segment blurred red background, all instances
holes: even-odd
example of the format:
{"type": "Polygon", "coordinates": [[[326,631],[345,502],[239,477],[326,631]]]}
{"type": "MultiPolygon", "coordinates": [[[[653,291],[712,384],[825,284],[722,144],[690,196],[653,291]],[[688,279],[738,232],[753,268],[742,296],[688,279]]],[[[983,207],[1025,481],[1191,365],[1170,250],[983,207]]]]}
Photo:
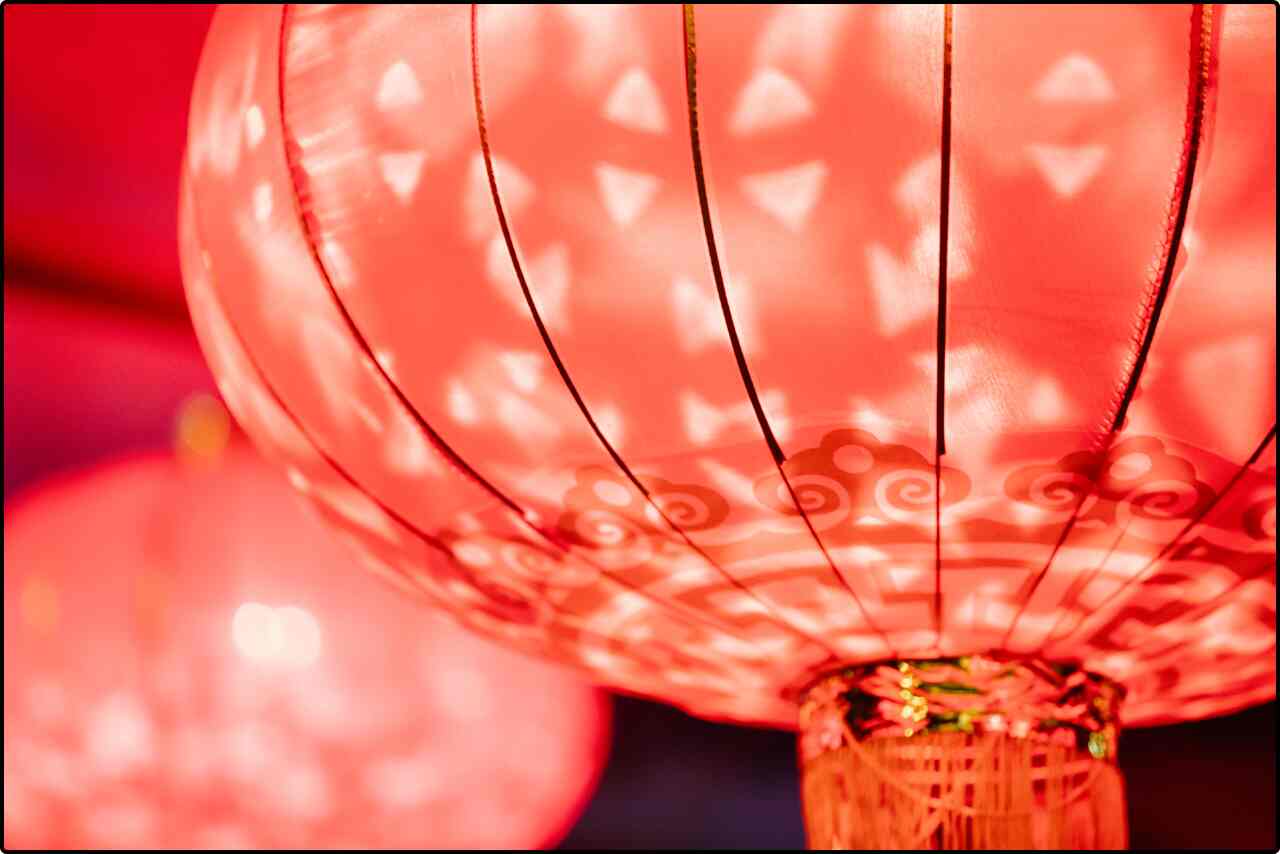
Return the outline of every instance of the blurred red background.
{"type": "MultiPolygon", "coordinates": [[[[212,6],[52,6],[4,5],[4,266],[4,497],[41,478],[125,451],[169,446],[174,412],[187,395],[214,387],[192,337],[181,291],[175,239],[177,182],[191,83],[212,6]]],[[[708,724],[656,705],[627,699],[616,708],[614,757],[593,803],[563,846],[629,848],[798,846],[803,842],[791,735],[708,724]]],[[[1275,848],[1275,703],[1230,717],[1126,734],[1120,757],[1127,779],[1133,848],[1275,848]]]]}

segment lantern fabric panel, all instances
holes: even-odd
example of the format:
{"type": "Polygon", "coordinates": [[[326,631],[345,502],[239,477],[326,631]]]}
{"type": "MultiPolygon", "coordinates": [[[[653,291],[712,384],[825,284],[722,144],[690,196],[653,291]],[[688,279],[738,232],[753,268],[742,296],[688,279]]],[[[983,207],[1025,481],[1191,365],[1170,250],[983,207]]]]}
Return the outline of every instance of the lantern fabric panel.
{"type": "Polygon", "coordinates": [[[350,529],[397,523],[376,552],[393,568],[406,530],[474,588],[492,582],[524,604],[505,611],[455,598],[449,608],[483,611],[490,630],[590,668],[599,678],[715,716],[793,726],[795,692],[836,663],[1002,651],[1070,658],[1129,685],[1125,723],[1160,722],[1230,710],[1275,688],[1255,646],[1275,612],[1233,599],[1274,583],[1274,526],[1236,527],[1273,504],[1274,344],[1274,197],[1242,176],[1273,173],[1274,77],[1258,70],[1275,47],[1261,14],[1241,7],[1053,10],[857,8],[485,7],[470,9],[300,7],[223,11],[215,21],[193,104],[184,256],[194,313],[222,316],[201,340],[237,353],[223,386],[256,389],[306,442],[316,478],[336,478],[375,509],[350,529]],[[1238,371],[1231,425],[1207,416],[1220,372],[1238,371]],[[946,312],[939,312],[943,146],[948,167],[946,312]],[[1189,610],[1165,601],[1186,585],[1189,610]],[[1227,225],[1234,204],[1248,225],[1227,225]],[[1203,539],[1223,548],[1187,552],[1203,539]]]}
{"type": "MultiPolygon", "coordinates": [[[[327,100],[330,111],[297,109],[299,139],[306,140],[299,159],[319,237],[343,246],[345,274],[376,285],[351,296],[350,315],[372,336],[405,353],[396,374],[408,398],[452,450],[475,463],[478,475],[513,502],[513,511],[558,523],[566,491],[596,489],[595,467],[625,475],[609,481],[626,528],[644,530],[645,539],[664,546],[645,561],[680,590],[704,577],[722,579],[718,598],[747,620],[757,641],[787,645],[802,662],[824,654],[810,627],[777,631],[778,614],[795,623],[806,613],[761,591],[747,596],[724,570],[698,551],[711,545],[709,509],[680,520],[681,494],[691,462],[669,454],[644,470],[652,484],[639,484],[621,454],[668,452],[685,444],[685,424],[707,409],[696,396],[686,395],[688,418],[655,403],[682,366],[651,357],[673,333],[668,305],[645,306],[647,271],[637,268],[632,285],[615,278],[609,293],[634,292],[638,314],[617,315],[605,299],[567,335],[552,298],[538,300],[539,289],[562,290],[567,282],[539,282],[541,276],[561,276],[568,248],[552,244],[521,261],[522,231],[529,219],[518,210],[523,178],[507,173],[508,159],[498,149],[498,126],[492,127],[490,156],[475,148],[476,92],[452,76],[434,106],[442,115],[417,132],[433,175],[461,205],[464,219],[421,193],[401,203],[354,199],[350,159],[332,156],[352,144],[305,124],[325,121],[336,104],[382,109],[412,124],[419,110],[415,100],[398,106],[390,95],[398,81],[434,80],[431,69],[416,66],[430,56],[467,58],[470,48],[470,11],[428,12],[418,35],[409,35],[388,11],[356,16],[338,15],[334,27],[368,27],[374,42],[431,36],[432,51],[405,49],[405,64],[383,70],[357,34],[337,41],[352,48],[343,58],[353,70],[342,89],[309,86],[301,73],[292,98],[327,100]],[[487,287],[452,286],[442,280],[439,290],[405,288],[406,278],[445,266],[456,281],[486,281],[487,287]],[[527,315],[530,310],[513,271],[512,248],[530,291],[556,354],[551,356],[527,315]],[[632,438],[611,434],[610,411],[664,418],[626,428],[632,438]],[[637,375],[629,359],[605,360],[575,355],[595,347],[645,358],[650,369],[637,375]],[[389,230],[369,229],[350,214],[362,205],[379,205],[389,230]],[[558,467],[534,467],[536,461],[567,455],[577,461],[585,476],[568,475],[558,467]],[[427,229],[426,239],[384,241],[408,228],[427,229]],[[390,295],[403,290],[414,302],[387,314],[390,295]],[[495,187],[513,244],[509,248],[495,213],[495,187]],[[477,342],[470,317],[494,319],[477,342]],[[428,364],[457,364],[455,375],[421,371],[428,364]],[[558,376],[557,361],[572,375],[573,391],[558,376]],[[473,134],[455,136],[452,131],[468,120],[473,134]],[[577,392],[592,421],[585,420],[573,393],[577,392]],[[701,564],[696,573],[671,563],[701,564]]],[[[689,219],[685,255],[704,261],[691,188],[674,178],[686,164],[686,149],[667,142],[657,156],[684,204],[668,203],[668,209],[689,219]]],[[[503,32],[547,16],[547,9],[501,10],[478,10],[476,20],[495,13],[503,32]]],[[[727,354],[710,362],[710,384],[736,394],[736,370],[727,354]]],[[[609,532],[592,531],[586,518],[567,540],[570,548],[600,550],[609,532]]],[[[684,285],[682,306],[716,310],[708,282],[684,285]]],[[[755,464],[768,465],[751,432],[743,432],[740,452],[755,464]]],[[[522,102],[501,92],[481,95],[495,122],[503,117],[496,107],[522,102]]],[[[329,13],[299,10],[292,29],[301,52],[306,46],[308,16],[329,13]]],[[[806,571],[827,589],[840,590],[830,567],[806,571]]],[[[672,10],[637,9],[655,32],[672,10]]],[[[676,97],[679,65],[667,69],[668,95],[676,97]]],[[[748,506],[738,525],[761,519],[761,511],[748,506]]],[[[805,562],[823,560],[813,545],[805,562]]],[[[678,45],[666,58],[679,61],[678,45]]],[[[609,265],[620,274],[631,265],[609,265]]]]}

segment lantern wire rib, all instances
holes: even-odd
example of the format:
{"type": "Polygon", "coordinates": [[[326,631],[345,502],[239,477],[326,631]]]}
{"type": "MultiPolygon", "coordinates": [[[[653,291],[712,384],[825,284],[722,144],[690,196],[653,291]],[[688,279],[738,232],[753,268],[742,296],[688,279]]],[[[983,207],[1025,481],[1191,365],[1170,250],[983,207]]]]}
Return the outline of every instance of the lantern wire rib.
{"type": "Polygon", "coordinates": [[[434,430],[375,356],[373,349],[337,291],[319,252],[316,240],[303,205],[302,175],[294,162],[291,150],[295,143],[289,131],[286,110],[286,56],[290,9],[287,4],[282,11],[277,72],[279,105],[285,162],[288,172],[294,207],[310,254],[318,274],[352,337],[396,399],[438,452],[458,471],[481,487],[511,512],[521,525],[562,553],[571,555],[644,598],[674,613],[683,614],[690,625],[702,625],[736,636],[736,628],[723,623],[715,617],[657,595],[642,587],[615,575],[605,567],[574,551],[558,536],[533,522],[523,508],[475,470],[434,430]]]}
{"type": "MultiPolygon", "coordinates": [[[[1275,441],[1278,427],[1274,424],[1248,458],[1229,480],[1193,518],[1151,558],[1143,568],[1131,576],[1100,603],[1091,609],[1094,614],[1101,613],[1124,592],[1148,577],[1151,570],[1164,560],[1180,546],[1186,536],[1212,512],[1236,487],[1257,463],[1271,443],[1275,441]]],[[[1082,621],[1077,627],[1057,638],[1048,638],[1041,644],[1041,650],[1049,645],[1072,637],[1084,626],[1086,621],[1082,621]]]]}
{"type": "Polygon", "coordinates": [[[1178,254],[1184,233],[1202,141],[1208,102],[1213,55],[1213,6],[1208,4],[1196,4],[1191,11],[1187,106],[1187,118],[1179,162],[1180,168],[1166,222],[1167,234],[1159,249],[1160,275],[1153,280],[1140,308],[1138,320],[1143,329],[1141,340],[1135,340],[1135,351],[1131,356],[1126,376],[1119,385],[1116,399],[1108,412],[1103,434],[1097,445],[1093,472],[1089,482],[1049,556],[1045,565],[1028,591],[1004,638],[1007,643],[1036,590],[1050,570],[1061,548],[1077,522],[1081,511],[1103,475],[1107,456],[1125,422],[1152,348],[1159,323],[1171,289],[1178,254]]]}
{"type": "Polygon", "coordinates": [[[871,614],[835,563],[800,502],[784,468],[786,457],[769,423],[750,371],[738,334],[728,296],[714,233],[700,139],[698,114],[695,12],[692,4],[683,4],[683,28],[686,87],[693,168],[709,261],[728,335],[741,378],[764,439],[770,451],[781,479],[798,513],[836,578],[853,599],[867,623],[884,641],[892,653],[893,646],[886,633],[877,624],[871,614]]]}
{"type": "Polygon", "coordinates": [[[797,636],[822,647],[834,658],[840,657],[835,649],[821,639],[801,629],[756,594],[751,588],[721,566],[678,525],[669,516],[654,499],[649,489],[634,472],[602,431],[563,362],[542,317],[526,278],[505,212],[498,186],[488,134],[481,79],[478,21],[478,4],[471,4],[471,31],[472,79],[479,140],[497,220],[513,267],[513,271],[542,342],[563,383],[593,434],[616,466],[669,528],[685,542],[688,547],[735,588],[749,597],[764,609],[783,627],[797,636]]]}
{"type": "MultiPolygon", "coordinates": [[[[334,457],[324,449],[319,441],[286,403],[255,356],[229,314],[222,307],[222,302],[211,279],[210,292],[224,318],[238,349],[272,401],[288,419],[319,458],[355,491],[369,500],[392,520],[429,547],[440,552],[450,566],[468,576],[470,572],[460,567],[449,545],[437,537],[423,530],[406,518],[368,489],[334,457]]],[[[583,636],[591,638],[607,649],[610,639],[584,626],[575,626],[575,631],[583,636]]],[[[200,235],[199,214],[193,206],[191,215],[196,232],[200,235]]],[[[649,663],[661,669],[661,660],[651,659],[649,663]]],[[[565,613],[553,602],[548,602],[558,613],[565,613]]]]}
{"type": "Polygon", "coordinates": [[[942,594],[941,501],[942,480],[941,475],[942,457],[946,452],[945,433],[948,259],[951,153],[953,19],[953,4],[944,4],[944,35],[941,116],[939,257],[936,348],[935,409],[935,588],[932,606],[933,623],[940,648],[943,627],[942,594]]]}
{"type": "Polygon", "coordinates": [[[1159,322],[1169,294],[1186,223],[1202,141],[1212,58],[1212,5],[1198,4],[1193,8],[1191,23],[1190,79],[1188,98],[1188,119],[1182,155],[1184,174],[1177,189],[1177,198],[1159,280],[1144,302],[1140,315],[1145,327],[1144,336],[1133,359],[1132,367],[1122,393],[1115,406],[1108,432],[1113,435],[1122,428],[1149,357],[1159,322]]]}

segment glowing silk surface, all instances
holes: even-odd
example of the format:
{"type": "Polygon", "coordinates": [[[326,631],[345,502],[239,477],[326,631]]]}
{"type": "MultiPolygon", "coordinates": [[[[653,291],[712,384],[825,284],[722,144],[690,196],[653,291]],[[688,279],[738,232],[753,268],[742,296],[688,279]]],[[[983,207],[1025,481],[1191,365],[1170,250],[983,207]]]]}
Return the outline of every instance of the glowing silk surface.
{"type": "Polygon", "coordinates": [[[479,7],[225,8],[214,21],[194,94],[182,207],[184,272],[192,315],[223,394],[240,422],[382,573],[394,573],[483,634],[588,671],[599,683],[665,700],[704,716],[794,727],[797,692],[835,664],[996,651],[1078,663],[1125,686],[1127,727],[1221,714],[1275,696],[1275,52],[1273,15],[1260,7],[810,7],[479,7]]]}

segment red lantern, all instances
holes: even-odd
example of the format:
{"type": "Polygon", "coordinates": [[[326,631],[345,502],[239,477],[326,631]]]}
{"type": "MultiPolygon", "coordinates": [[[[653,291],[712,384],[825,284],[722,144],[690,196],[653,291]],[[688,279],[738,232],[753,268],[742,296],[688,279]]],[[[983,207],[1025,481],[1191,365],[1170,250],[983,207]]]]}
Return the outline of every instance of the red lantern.
{"type": "Polygon", "coordinates": [[[811,843],[817,846],[1111,845],[1125,838],[1114,760],[1116,729],[1222,714],[1275,695],[1275,173],[1273,20],[1246,7],[487,7],[225,10],[215,19],[195,89],[183,195],[183,257],[188,296],[205,350],[237,417],[377,560],[411,576],[480,630],[707,716],[820,730],[802,751],[811,843]]]}
{"type": "Polygon", "coordinates": [[[216,468],[188,468],[160,457],[136,458],[37,489],[5,512],[5,652],[4,801],[5,848],[524,847],[548,844],[566,831],[592,789],[607,748],[607,709],[601,696],[554,669],[479,641],[345,566],[347,558],[274,475],[245,453],[231,454],[216,468]]]}

